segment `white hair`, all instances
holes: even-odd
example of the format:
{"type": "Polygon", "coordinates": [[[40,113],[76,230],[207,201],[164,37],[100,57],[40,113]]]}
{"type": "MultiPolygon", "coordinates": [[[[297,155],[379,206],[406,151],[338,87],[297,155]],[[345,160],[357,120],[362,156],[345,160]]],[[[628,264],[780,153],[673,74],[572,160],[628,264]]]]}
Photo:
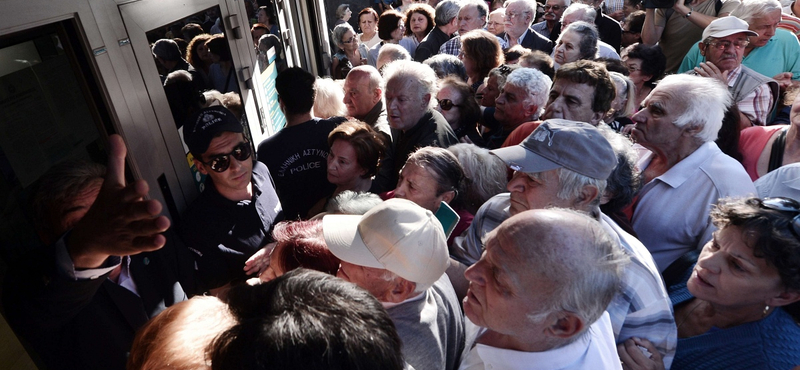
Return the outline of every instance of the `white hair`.
{"type": "Polygon", "coordinates": [[[313,108],[314,115],[321,118],[327,118],[340,116],[344,116],[347,110],[343,102],[344,96],[343,88],[340,83],[329,78],[317,78],[315,82],[315,96],[313,108]]]}
{"type": "Polygon", "coordinates": [[[567,7],[563,13],[560,21],[564,22],[563,21],[567,16],[580,11],[582,12],[579,20],[584,21],[590,23],[594,23],[597,14],[595,9],[588,5],[580,3],[573,3],[567,7]]]}
{"type": "Polygon", "coordinates": [[[735,9],[730,14],[730,16],[734,16],[750,24],[755,19],[761,18],[767,16],[771,13],[776,11],[780,12],[782,9],[781,3],[777,0],[748,0],[743,2],[735,9]]]}
{"type": "Polygon", "coordinates": [[[716,140],[726,111],[732,102],[731,96],[724,84],[715,79],[684,74],[678,74],[668,76],[661,80],[654,90],[668,91],[676,106],[685,108],[683,114],[677,118],[674,124],[679,127],[683,127],[690,123],[703,127],[695,136],[703,142],[710,142],[716,140]]]}
{"type": "Polygon", "coordinates": [[[523,103],[529,105],[536,105],[538,108],[535,119],[543,112],[552,83],[551,79],[540,71],[532,68],[518,68],[513,71],[506,77],[505,84],[510,84],[522,89],[527,93],[523,103]]]}
{"type": "Polygon", "coordinates": [[[437,84],[437,77],[434,70],[429,66],[425,64],[413,61],[401,60],[386,64],[384,72],[384,77],[387,87],[392,79],[401,79],[407,82],[411,82],[416,88],[419,99],[425,101],[424,96],[430,94],[429,105],[432,109],[437,100],[432,98],[436,96],[438,91],[437,84]]]}

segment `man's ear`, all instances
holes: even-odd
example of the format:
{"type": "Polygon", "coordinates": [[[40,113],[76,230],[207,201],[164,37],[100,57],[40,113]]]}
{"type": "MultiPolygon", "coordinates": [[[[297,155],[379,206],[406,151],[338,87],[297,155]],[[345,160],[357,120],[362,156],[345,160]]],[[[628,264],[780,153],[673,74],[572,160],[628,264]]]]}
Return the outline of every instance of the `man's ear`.
{"type": "Polygon", "coordinates": [[[698,47],[701,55],[705,57],[705,54],[707,45],[701,41],[699,42],[698,43],[698,47]]]}
{"type": "Polygon", "coordinates": [[[394,282],[394,285],[386,298],[388,302],[395,303],[399,303],[404,301],[412,296],[414,291],[416,288],[416,283],[407,280],[399,277],[397,277],[394,282]]]}
{"type": "Polygon", "coordinates": [[[561,312],[556,314],[559,316],[554,324],[547,328],[547,332],[552,336],[565,339],[570,338],[582,332],[585,327],[585,323],[575,314],[568,312],[561,312]]]}
{"type": "Polygon", "coordinates": [[[525,117],[532,117],[539,111],[539,107],[533,104],[527,106],[524,111],[525,117]]]}
{"type": "Polygon", "coordinates": [[[687,124],[683,129],[683,135],[685,136],[692,137],[696,137],[699,132],[701,132],[703,128],[703,126],[696,124],[687,124]]]}
{"type": "Polygon", "coordinates": [[[193,162],[195,165],[198,171],[204,175],[208,175],[208,172],[206,168],[205,169],[205,165],[196,158],[193,158],[193,162]]]}
{"type": "Polygon", "coordinates": [[[581,190],[579,196],[575,201],[576,205],[580,209],[584,209],[590,204],[595,201],[595,199],[601,195],[597,187],[590,185],[585,185],[581,190]]]}
{"type": "Polygon", "coordinates": [[[427,109],[431,100],[432,96],[431,94],[426,94],[423,96],[422,107],[423,109],[427,109]]]}
{"type": "Polygon", "coordinates": [[[383,90],[379,87],[377,88],[375,88],[373,92],[373,101],[374,101],[376,105],[378,101],[382,99],[383,95],[383,90]]]}
{"type": "Polygon", "coordinates": [[[593,112],[589,123],[593,126],[598,126],[603,119],[604,115],[605,117],[605,112],[593,112]]]}
{"type": "Polygon", "coordinates": [[[450,204],[451,201],[455,198],[456,194],[455,190],[445,191],[441,196],[441,201],[443,201],[446,203],[450,204]]]}

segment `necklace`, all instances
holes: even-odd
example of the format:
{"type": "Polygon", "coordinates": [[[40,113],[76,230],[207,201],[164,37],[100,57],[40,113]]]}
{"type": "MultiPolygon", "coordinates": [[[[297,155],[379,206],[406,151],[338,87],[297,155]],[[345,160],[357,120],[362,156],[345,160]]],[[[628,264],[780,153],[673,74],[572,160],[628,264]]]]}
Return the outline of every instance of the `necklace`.
{"type": "Polygon", "coordinates": [[[681,327],[688,319],[695,310],[702,305],[703,301],[698,301],[691,309],[688,313],[682,316],[682,320],[681,321],[677,326],[676,331],[680,329],[681,327]]]}

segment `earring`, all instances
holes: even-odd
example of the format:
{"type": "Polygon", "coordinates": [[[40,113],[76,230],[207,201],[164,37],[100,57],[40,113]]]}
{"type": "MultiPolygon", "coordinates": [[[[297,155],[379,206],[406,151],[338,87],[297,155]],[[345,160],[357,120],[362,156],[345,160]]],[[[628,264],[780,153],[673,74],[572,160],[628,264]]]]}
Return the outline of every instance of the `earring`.
{"type": "Polygon", "coordinates": [[[766,305],[763,311],[763,316],[765,317],[767,315],[770,308],[769,305],[766,305]]]}

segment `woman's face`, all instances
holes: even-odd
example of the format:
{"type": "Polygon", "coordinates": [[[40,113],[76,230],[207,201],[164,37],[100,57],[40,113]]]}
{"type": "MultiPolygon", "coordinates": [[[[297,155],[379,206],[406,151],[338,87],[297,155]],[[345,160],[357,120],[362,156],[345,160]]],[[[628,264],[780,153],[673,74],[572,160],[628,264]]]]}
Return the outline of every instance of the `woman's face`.
{"type": "Polygon", "coordinates": [[[327,178],[330,183],[337,185],[345,185],[352,184],[365,174],[366,170],[361,167],[358,163],[356,153],[353,147],[348,141],[342,140],[335,140],[331,148],[331,150],[327,158],[327,178]]]}
{"type": "Polygon", "coordinates": [[[616,89],[616,94],[615,99],[611,102],[611,107],[615,113],[615,116],[619,116],[616,113],[621,112],[624,108],[627,103],[627,86],[623,83],[617,83],[616,79],[613,79],[616,89]]]}
{"type": "Polygon", "coordinates": [[[490,15],[489,20],[487,24],[487,31],[495,35],[499,35],[505,31],[504,22],[504,13],[494,13],[496,14],[490,15]]]}
{"type": "Polygon", "coordinates": [[[767,305],[774,305],[768,300],[779,295],[785,291],[776,268],[768,263],[766,259],[755,257],[752,248],[746,243],[751,241],[748,236],[743,234],[742,229],[737,226],[727,226],[715,233],[713,238],[703,248],[697,263],[687,284],[689,291],[696,297],[722,307],[741,308],[750,306],[762,308],[767,305]]]}
{"type": "Polygon", "coordinates": [[[411,30],[417,38],[422,38],[426,35],[424,33],[428,25],[427,18],[422,14],[416,12],[411,14],[410,23],[411,30]]]}
{"type": "Polygon", "coordinates": [[[561,36],[556,47],[554,57],[554,61],[561,65],[579,60],[581,56],[580,51],[580,38],[576,32],[567,32],[561,36]]]}
{"type": "Polygon", "coordinates": [[[209,63],[213,62],[212,58],[207,46],[205,44],[201,44],[196,48],[197,54],[197,55],[200,59],[201,60],[207,63],[209,63]]]}
{"type": "Polygon", "coordinates": [[[377,30],[377,22],[374,17],[371,13],[365,13],[360,16],[359,21],[359,25],[363,33],[369,35],[373,35],[377,30]]]}
{"type": "Polygon", "coordinates": [[[399,21],[398,19],[398,24],[397,28],[393,31],[391,33],[392,40],[394,43],[398,43],[402,38],[404,33],[405,33],[405,27],[404,23],[402,19],[400,19],[399,21]]]}
{"type": "Polygon", "coordinates": [[[629,77],[636,86],[640,87],[646,82],[650,80],[653,76],[645,75],[642,71],[642,66],[643,60],[636,58],[627,58],[623,62],[629,71],[629,77]]]}
{"type": "Polygon", "coordinates": [[[343,16],[342,19],[343,20],[346,22],[351,18],[352,12],[348,7],[345,11],[343,16]]]}
{"type": "Polygon", "coordinates": [[[462,104],[463,99],[453,87],[449,86],[444,86],[437,94],[437,99],[439,102],[435,108],[441,113],[453,129],[459,128],[459,124],[461,109],[460,105],[462,104]],[[444,105],[450,109],[446,110],[441,106],[444,105]]]}
{"type": "Polygon", "coordinates": [[[477,64],[474,58],[469,55],[466,51],[464,47],[462,46],[461,50],[458,56],[462,62],[465,68],[466,74],[471,77],[477,75],[479,71],[477,69],[477,64]]]}
{"type": "Polygon", "coordinates": [[[798,94],[794,101],[793,101],[790,113],[790,118],[791,124],[796,125],[800,125],[800,94],[798,94]]]}
{"type": "Polygon", "coordinates": [[[340,41],[341,43],[342,49],[352,52],[358,48],[358,44],[354,32],[350,30],[347,30],[340,41]]]}
{"type": "Polygon", "coordinates": [[[483,96],[481,100],[480,105],[487,107],[495,107],[495,101],[500,93],[498,81],[497,76],[491,73],[486,81],[485,87],[483,91],[483,96]]]}
{"type": "Polygon", "coordinates": [[[258,23],[261,23],[267,25],[268,23],[268,18],[265,10],[261,9],[258,11],[257,18],[258,23]]]}
{"type": "Polygon", "coordinates": [[[397,186],[394,192],[396,198],[407,199],[432,212],[436,212],[440,206],[440,202],[445,200],[445,196],[451,192],[446,192],[438,196],[436,194],[438,186],[438,182],[434,174],[427,169],[418,165],[414,162],[408,161],[400,172],[397,186]]]}

